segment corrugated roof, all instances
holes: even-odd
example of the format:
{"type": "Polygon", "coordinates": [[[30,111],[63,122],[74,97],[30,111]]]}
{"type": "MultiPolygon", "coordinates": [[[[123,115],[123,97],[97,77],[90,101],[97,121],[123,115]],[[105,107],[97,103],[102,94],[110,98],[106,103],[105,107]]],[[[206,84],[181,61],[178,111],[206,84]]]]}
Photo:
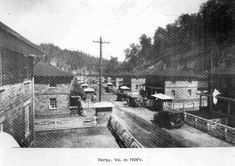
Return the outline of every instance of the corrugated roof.
{"type": "Polygon", "coordinates": [[[53,66],[46,63],[40,62],[38,62],[34,67],[34,76],[50,76],[54,77],[58,76],[69,77],[73,77],[73,74],[66,72],[56,68],[56,67],[53,66]]]}

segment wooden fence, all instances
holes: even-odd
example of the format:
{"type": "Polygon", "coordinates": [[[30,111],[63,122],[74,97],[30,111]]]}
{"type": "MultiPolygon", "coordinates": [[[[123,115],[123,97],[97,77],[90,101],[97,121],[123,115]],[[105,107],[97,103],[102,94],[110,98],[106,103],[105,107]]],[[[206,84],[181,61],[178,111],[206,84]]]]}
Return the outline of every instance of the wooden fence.
{"type": "Polygon", "coordinates": [[[211,120],[205,119],[201,117],[185,112],[184,113],[184,119],[185,123],[186,123],[196,128],[204,131],[216,137],[221,138],[221,139],[226,141],[234,145],[235,145],[235,128],[229,127],[218,122],[221,120],[217,119],[211,120]]]}
{"type": "Polygon", "coordinates": [[[39,131],[56,130],[66,129],[81,128],[92,127],[96,126],[96,122],[95,119],[90,118],[84,119],[86,118],[81,119],[77,118],[57,118],[53,119],[35,119],[35,131],[39,131]]]}

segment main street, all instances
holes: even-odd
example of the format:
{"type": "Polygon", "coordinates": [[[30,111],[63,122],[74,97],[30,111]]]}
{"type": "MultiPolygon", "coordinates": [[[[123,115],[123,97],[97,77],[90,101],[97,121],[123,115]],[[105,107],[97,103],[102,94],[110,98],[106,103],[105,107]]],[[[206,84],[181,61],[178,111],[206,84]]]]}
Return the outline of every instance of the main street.
{"type": "MultiPolygon", "coordinates": [[[[232,146],[232,145],[220,139],[214,137],[210,135],[192,127],[188,125],[184,124],[181,128],[177,129],[171,129],[171,130],[163,128],[169,135],[180,142],[183,142],[184,146],[189,147],[228,147],[232,146]]],[[[113,109],[113,114],[119,115],[121,111],[122,112],[125,112],[129,122],[131,118],[131,122],[128,124],[133,123],[139,127],[143,133],[146,132],[153,132],[149,130],[154,128],[155,124],[151,123],[153,122],[153,117],[156,112],[148,110],[148,109],[140,107],[135,108],[127,106],[125,102],[115,101],[117,96],[110,93],[107,93],[103,92],[103,100],[109,101],[115,104],[114,111],[113,109]]],[[[136,133],[137,135],[141,133],[136,133]]]]}

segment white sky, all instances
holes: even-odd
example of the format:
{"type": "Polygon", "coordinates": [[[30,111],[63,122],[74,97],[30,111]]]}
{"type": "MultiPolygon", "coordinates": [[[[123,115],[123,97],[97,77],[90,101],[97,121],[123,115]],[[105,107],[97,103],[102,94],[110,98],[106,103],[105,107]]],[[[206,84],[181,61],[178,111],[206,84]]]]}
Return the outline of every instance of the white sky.
{"type": "Polygon", "coordinates": [[[99,40],[100,35],[102,35],[103,40],[111,42],[103,46],[103,57],[110,60],[110,56],[118,57],[118,61],[122,61],[125,57],[123,51],[126,47],[127,49],[131,43],[138,43],[140,35],[144,33],[151,37],[153,37],[155,30],[160,26],[164,28],[166,24],[173,23],[176,18],[183,13],[194,13],[198,11],[201,4],[207,0],[0,0],[0,21],[7,25],[31,41],[36,44],[45,43],[52,43],[64,49],[65,48],[73,50],[81,50],[95,56],[99,57],[99,44],[91,42],[94,40],[99,40]]]}

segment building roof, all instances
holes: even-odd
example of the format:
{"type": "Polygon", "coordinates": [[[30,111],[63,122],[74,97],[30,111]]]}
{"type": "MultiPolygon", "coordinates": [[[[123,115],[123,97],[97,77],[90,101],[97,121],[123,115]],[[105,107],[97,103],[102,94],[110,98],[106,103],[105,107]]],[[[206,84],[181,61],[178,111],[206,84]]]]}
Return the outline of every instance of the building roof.
{"type": "Polygon", "coordinates": [[[57,77],[73,77],[73,74],[66,72],[56,68],[56,67],[53,66],[46,63],[40,62],[38,62],[34,67],[34,76],[42,76],[57,77]]]}
{"type": "Polygon", "coordinates": [[[165,69],[161,69],[158,67],[154,67],[156,68],[146,70],[138,71],[135,72],[135,75],[144,75],[153,76],[170,77],[176,77],[193,78],[206,78],[206,75],[201,74],[197,74],[186,71],[174,69],[169,68],[164,70],[165,69]]]}
{"type": "Polygon", "coordinates": [[[40,47],[34,44],[19,34],[6,25],[4,24],[0,21],[0,31],[4,32],[4,33],[9,35],[22,42],[31,47],[37,52],[42,54],[46,54],[40,49],[40,47]]]}
{"type": "Polygon", "coordinates": [[[225,67],[221,69],[216,69],[212,71],[212,74],[217,75],[235,75],[235,66],[231,66],[229,67],[225,67]]]}

